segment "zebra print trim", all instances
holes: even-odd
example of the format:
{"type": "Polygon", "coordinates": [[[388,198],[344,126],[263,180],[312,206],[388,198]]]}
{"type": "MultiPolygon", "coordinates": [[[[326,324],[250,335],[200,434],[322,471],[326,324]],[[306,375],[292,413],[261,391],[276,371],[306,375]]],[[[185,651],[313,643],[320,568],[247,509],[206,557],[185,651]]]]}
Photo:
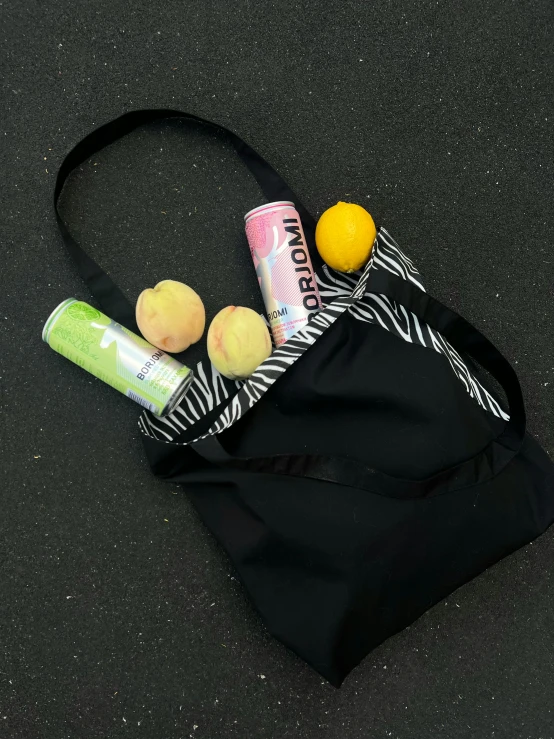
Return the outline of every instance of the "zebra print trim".
{"type": "Polygon", "coordinates": [[[192,426],[221,403],[235,395],[242,386],[243,382],[229,380],[219,373],[210,362],[198,362],[193,382],[179,406],[169,415],[164,418],[156,417],[144,411],[139,420],[139,429],[148,436],[163,440],[172,441],[192,426]]]}
{"type": "MultiPolygon", "coordinates": [[[[462,383],[471,397],[485,410],[504,420],[509,418],[496,400],[472,374],[459,354],[442,335],[421,321],[412,313],[399,304],[383,295],[367,294],[348,310],[358,320],[377,324],[408,342],[433,349],[447,358],[454,373],[462,383]]],[[[410,281],[423,291],[424,289],[419,273],[410,259],[403,254],[398,245],[385,229],[381,228],[372,252],[370,267],[376,269],[386,269],[393,274],[410,281]]],[[[352,276],[338,273],[325,266],[318,276],[318,286],[325,302],[349,292],[359,279],[359,273],[352,276]]]]}
{"type": "Polygon", "coordinates": [[[195,380],[181,404],[173,413],[162,419],[143,411],[139,421],[140,432],[158,440],[170,443],[193,443],[179,441],[179,437],[216,406],[229,398],[229,403],[206,433],[194,439],[196,441],[218,433],[234,424],[317,339],[347,309],[357,320],[377,324],[406,341],[435,350],[446,357],[454,373],[462,383],[469,394],[482,408],[505,420],[509,418],[498,403],[473,375],[458,353],[442,336],[400,305],[383,295],[364,294],[371,269],[385,269],[424,290],[419,273],[410,259],[403,253],[387,231],[381,227],[373,248],[370,260],[363,271],[350,275],[336,272],[325,265],[317,275],[318,285],[325,308],[283,345],[276,349],[246,382],[233,382],[226,379],[209,363],[207,373],[205,364],[199,363],[196,370],[195,380]]]}

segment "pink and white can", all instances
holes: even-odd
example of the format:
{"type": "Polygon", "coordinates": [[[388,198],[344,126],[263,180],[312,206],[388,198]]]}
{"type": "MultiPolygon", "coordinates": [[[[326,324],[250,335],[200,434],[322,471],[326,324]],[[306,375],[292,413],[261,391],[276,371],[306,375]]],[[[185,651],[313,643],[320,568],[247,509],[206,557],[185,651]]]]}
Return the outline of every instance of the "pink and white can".
{"type": "Polygon", "coordinates": [[[275,344],[281,345],[308,322],[311,316],[322,308],[315,275],[306,242],[300,217],[291,201],[277,201],[253,209],[245,215],[246,233],[264,301],[275,344]]]}

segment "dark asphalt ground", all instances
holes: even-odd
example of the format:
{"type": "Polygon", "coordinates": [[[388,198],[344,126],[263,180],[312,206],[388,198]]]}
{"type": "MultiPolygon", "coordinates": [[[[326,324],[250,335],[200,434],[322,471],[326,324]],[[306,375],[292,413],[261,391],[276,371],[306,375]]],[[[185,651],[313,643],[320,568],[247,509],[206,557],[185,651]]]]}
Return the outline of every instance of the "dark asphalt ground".
{"type": "MultiPolygon", "coordinates": [[[[0,494],[0,739],[187,739],[369,739],[549,739],[554,736],[554,531],[550,531],[460,590],[368,657],[338,692],[265,633],[216,543],[203,528],[184,493],[153,478],[143,456],[137,425],[137,407],[51,351],[39,338],[49,312],[65,297],[89,298],[58,238],[51,201],[56,169],[68,149],[95,126],[135,107],[175,107],[211,118],[235,130],[269,159],[317,214],[341,198],[364,204],[418,263],[429,290],[481,327],[505,352],[519,372],[528,405],[529,427],[552,455],[554,451],[552,7],[549,0],[428,2],[158,2],[11,1],[2,3],[2,97],[2,490],[0,494]]],[[[105,265],[134,301],[142,289],[164,278],[183,279],[202,293],[210,315],[228,303],[260,304],[242,234],[242,213],[263,201],[257,187],[222,139],[174,122],[144,129],[99,155],[74,178],[64,197],[64,213],[85,246],[105,265]]]]}

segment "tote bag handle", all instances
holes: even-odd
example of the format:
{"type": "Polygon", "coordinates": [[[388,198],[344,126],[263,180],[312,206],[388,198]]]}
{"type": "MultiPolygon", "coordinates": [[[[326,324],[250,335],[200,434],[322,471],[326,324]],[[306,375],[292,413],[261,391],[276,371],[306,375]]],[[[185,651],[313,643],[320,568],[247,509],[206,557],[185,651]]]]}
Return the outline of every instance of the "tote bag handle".
{"type": "Polygon", "coordinates": [[[321,263],[315,244],[315,221],[292,190],[274,169],[255,151],[236,134],[222,126],[195,115],[169,109],[148,109],[129,112],[97,128],[78,143],[65,157],[58,172],[54,194],[54,207],[58,225],[63,241],[79,272],[93,296],[107,315],[135,333],[139,333],[136,322],[134,308],[112,279],[84,250],[75,240],[58,209],[60,194],[70,173],[96,153],[141,126],[161,120],[181,118],[208,126],[227,135],[238,155],[256,179],[268,201],[286,200],[293,202],[301,218],[307,243],[314,266],[321,263]]]}

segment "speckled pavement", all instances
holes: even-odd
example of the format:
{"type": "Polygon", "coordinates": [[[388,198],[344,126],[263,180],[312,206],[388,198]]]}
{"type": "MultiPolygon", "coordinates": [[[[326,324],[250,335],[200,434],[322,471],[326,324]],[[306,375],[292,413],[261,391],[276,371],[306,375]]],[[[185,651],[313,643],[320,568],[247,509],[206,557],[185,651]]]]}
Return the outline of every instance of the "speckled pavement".
{"type": "MultiPolygon", "coordinates": [[[[135,405],[52,352],[39,338],[45,317],[65,297],[89,298],[58,238],[51,203],[56,168],[69,148],[94,127],[134,107],[175,107],[213,119],[238,132],[280,171],[316,215],[341,198],[363,204],[415,260],[430,291],[478,325],[505,352],[519,372],[528,405],[529,429],[554,454],[554,287],[552,13],[550,0],[523,3],[480,0],[453,2],[163,2],[156,0],[40,3],[18,0],[2,4],[2,291],[1,438],[3,483],[0,496],[0,739],[370,739],[552,739],[554,735],[554,530],[549,532],[458,591],[370,655],[337,692],[264,632],[218,546],[204,529],[184,493],[153,478],[142,455],[135,405]]],[[[202,294],[210,317],[227,303],[261,305],[242,231],[242,214],[263,201],[257,186],[222,138],[176,122],[150,126],[102,152],[76,174],[63,196],[64,215],[84,245],[107,268],[134,301],[142,289],[166,278],[185,280],[202,294]]],[[[191,352],[191,364],[202,355],[200,345],[191,352]]]]}

